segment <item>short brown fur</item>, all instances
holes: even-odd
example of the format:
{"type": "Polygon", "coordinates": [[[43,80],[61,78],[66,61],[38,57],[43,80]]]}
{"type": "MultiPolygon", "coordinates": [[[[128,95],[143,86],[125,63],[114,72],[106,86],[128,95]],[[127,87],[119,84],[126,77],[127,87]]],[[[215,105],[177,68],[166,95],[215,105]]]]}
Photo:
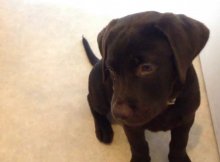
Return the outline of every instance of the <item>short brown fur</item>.
{"type": "MultiPolygon", "coordinates": [[[[150,162],[149,149],[144,136],[144,130],[147,129],[153,131],[164,131],[171,130],[171,137],[169,157],[169,162],[192,162],[187,154],[186,149],[189,132],[194,120],[196,111],[200,103],[200,95],[198,81],[192,62],[206,44],[209,36],[209,30],[201,23],[184,15],[178,15],[170,13],[160,13],[152,11],[130,15],[122,18],[111,21],[99,34],[98,39],[98,43],[102,58],[101,60],[95,59],[90,62],[97,60],[89,76],[89,89],[88,100],[95,123],[96,135],[99,140],[104,143],[111,143],[113,136],[113,132],[110,121],[106,118],[109,113],[118,121],[122,124],[130,145],[132,154],[131,162],[150,162]]],[[[85,38],[84,45],[88,56],[94,56],[85,38]]]]}

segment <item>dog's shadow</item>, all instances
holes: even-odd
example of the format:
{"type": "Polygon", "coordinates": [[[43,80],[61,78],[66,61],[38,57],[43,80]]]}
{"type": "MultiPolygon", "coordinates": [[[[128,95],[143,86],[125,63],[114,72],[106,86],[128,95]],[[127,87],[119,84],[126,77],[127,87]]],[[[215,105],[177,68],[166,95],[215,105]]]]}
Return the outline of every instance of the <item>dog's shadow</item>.
{"type": "MultiPolygon", "coordinates": [[[[146,139],[148,142],[150,150],[150,154],[152,159],[152,161],[159,162],[164,161],[165,158],[166,160],[166,162],[168,162],[168,157],[167,157],[169,150],[170,135],[170,131],[164,132],[155,132],[145,131],[145,135],[146,139]]],[[[200,140],[202,132],[202,127],[196,123],[195,122],[190,132],[189,139],[188,143],[187,150],[189,153],[197,146],[200,140]]]]}

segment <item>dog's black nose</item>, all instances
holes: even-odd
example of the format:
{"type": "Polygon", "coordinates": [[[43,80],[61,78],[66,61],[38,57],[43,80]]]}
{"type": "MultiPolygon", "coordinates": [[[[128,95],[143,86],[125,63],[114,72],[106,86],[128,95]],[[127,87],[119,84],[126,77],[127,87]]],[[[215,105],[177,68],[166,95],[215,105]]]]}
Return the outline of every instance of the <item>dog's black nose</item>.
{"type": "Polygon", "coordinates": [[[115,107],[114,105],[112,109],[113,116],[117,119],[121,120],[125,120],[130,118],[132,117],[134,112],[133,111],[133,110],[128,104],[124,103],[116,103],[115,107]]]}

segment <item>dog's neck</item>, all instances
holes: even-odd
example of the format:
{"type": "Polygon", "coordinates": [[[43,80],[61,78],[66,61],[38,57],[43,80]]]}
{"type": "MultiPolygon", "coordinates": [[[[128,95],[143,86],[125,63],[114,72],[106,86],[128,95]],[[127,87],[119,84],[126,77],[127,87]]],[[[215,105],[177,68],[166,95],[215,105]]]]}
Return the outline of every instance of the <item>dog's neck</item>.
{"type": "Polygon", "coordinates": [[[176,101],[176,98],[174,98],[172,99],[168,101],[167,102],[168,107],[170,105],[174,105],[176,101]]]}
{"type": "Polygon", "coordinates": [[[183,84],[181,84],[178,78],[176,78],[173,83],[172,87],[172,91],[170,97],[170,99],[168,99],[167,104],[168,106],[173,105],[175,105],[177,97],[178,97],[181,92],[183,88],[183,84]]]}

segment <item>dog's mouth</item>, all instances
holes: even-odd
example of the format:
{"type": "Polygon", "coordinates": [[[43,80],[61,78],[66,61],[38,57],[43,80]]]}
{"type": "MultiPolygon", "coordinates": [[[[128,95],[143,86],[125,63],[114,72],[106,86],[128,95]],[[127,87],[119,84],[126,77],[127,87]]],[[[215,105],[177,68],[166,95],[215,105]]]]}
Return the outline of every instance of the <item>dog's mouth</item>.
{"type": "Polygon", "coordinates": [[[144,120],[140,120],[140,118],[136,118],[134,115],[134,117],[125,119],[121,118],[118,117],[113,114],[114,119],[121,124],[124,125],[135,127],[143,126],[144,125],[151,121],[151,120],[147,118],[144,120]]]}
{"type": "Polygon", "coordinates": [[[137,122],[126,120],[122,120],[118,119],[119,123],[121,123],[121,124],[133,127],[140,127],[147,124],[149,121],[135,121],[137,122]]]}
{"type": "Polygon", "coordinates": [[[136,107],[136,108],[129,107],[129,106],[125,104],[123,105],[117,106],[113,105],[112,110],[112,115],[116,121],[117,120],[120,123],[126,125],[134,127],[141,126],[145,125],[146,124],[156,117],[159,113],[153,110],[155,110],[154,108],[148,109],[140,109],[136,107]]]}

